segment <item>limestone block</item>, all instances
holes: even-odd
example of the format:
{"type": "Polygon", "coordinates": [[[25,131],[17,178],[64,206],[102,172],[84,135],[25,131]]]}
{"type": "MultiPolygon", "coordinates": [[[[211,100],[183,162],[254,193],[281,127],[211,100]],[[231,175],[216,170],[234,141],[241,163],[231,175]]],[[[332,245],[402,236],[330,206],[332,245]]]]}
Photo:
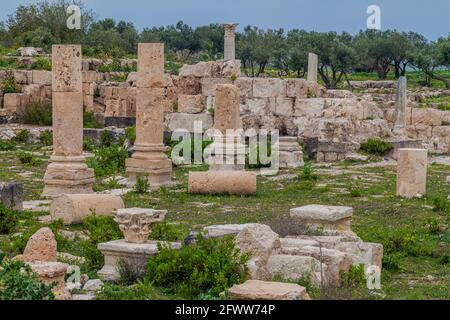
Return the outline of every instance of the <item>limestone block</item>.
{"type": "Polygon", "coordinates": [[[256,280],[249,280],[244,283],[231,287],[228,292],[231,300],[310,300],[305,288],[300,286],[297,284],[282,283],[276,282],[267,282],[256,280]]]}
{"type": "Polygon", "coordinates": [[[306,80],[304,79],[295,78],[291,79],[288,79],[284,80],[284,82],[286,89],[286,93],[287,97],[294,98],[306,98],[307,96],[308,88],[308,84],[306,80]]]}
{"type": "Polygon", "coordinates": [[[224,84],[232,84],[232,82],[230,78],[213,78],[210,77],[206,78],[202,78],[201,81],[201,87],[202,89],[201,94],[204,96],[214,96],[216,95],[216,91],[217,85],[224,84]]]}
{"type": "Polygon", "coordinates": [[[294,100],[293,98],[285,97],[276,97],[275,100],[275,108],[271,110],[273,114],[279,116],[292,117],[294,112],[294,100]]]}
{"type": "Polygon", "coordinates": [[[426,194],[427,170],[427,149],[399,149],[398,152],[397,177],[397,195],[406,198],[420,197],[426,194]]]}
{"type": "Polygon", "coordinates": [[[51,85],[52,83],[52,73],[51,71],[41,70],[33,70],[32,73],[32,83],[34,84],[47,85],[51,85]]]}
{"type": "Polygon", "coordinates": [[[214,225],[206,227],[204,229],[210,237],[221,237],[229,235],[231,235],[235,236],[241,232],[244,228],[252,226],[256,224],[229,224],[227,225],[214,225]]]}
{"type": "Polygon", "coordinates": [[[211,70],[211,77],[223,78],[228,77],[234,77],[239,78],[241,74],[241,62],[240,60],[232,59],[224,59],[226,60],[222,60],[212,61],[211,70]]]}
{"type": "Polygon", "coordinates": [[[164,43],[138,43],[137,81],[136,83],[138,88],[163,88],[164,66],[164,43]]]}
{"type": "Polygon", "coordinates": [[[0,183],[0,203],[6,207],[14,210],[21,211],[23,210],[23,187],[22,183],[16,182],[12,182],[8,183],[0,183]]]}
{"type": "Polygon", "coordinates": [[[250,98],[245,100],[245,104],[241,105],[241,112],[250,114],[253,116],[260,116],[265,115],[268,113],[269,109],[268,102],[268,98],[250,98]]]}
{"type": "Polygon", "coordinates": [[[14,78],[16,83],[19,84],[24,85],[31,84],[32,82],[32,71],[28,70],[14,70],[13,73],[14,78]]]}
{"type": "Polygon", "coordinates": [[[442,111],[432,108],[413,108],[412,111],[411,121],[409,124],[415,125],[424,124],[430,126],[441,126],[442,124],[442,111]]]}
{"type": "Polygon", "coordinates": [[[29,239],[25,248],[22,256],[22,260],[28,262],[37,261],[46,262],[57,261],[57,243],[54,235],[52,231],[47,227],[45,227],[40,229],[34,234],[29,239]]]}
{"type": "Polygon", "coordinates": [[[302,99],[296,99],[294,107],[294,117],[301,117],[314,118],[321,117],[325,108],[325,99],[320,98],[316,98],[306,99],[300,98],[302,99]]]}
{"type": "Polygon", "coordinates": [[[309,53],[308,58],[308,65],[307,80],[311,82],[317,82],[318,64],[318,55],[317,55],[313,53],[309,53]]]}
{"type": "Polygon", "coordinates": [[[254,257],[254,256],[261,257],[266,261],[271,254],[280,250],[281,246],[280,238],[278,234],[273,231],[269,226],[260,224],[252,224],[244,227],[238,234],[235,239],[235,243],[242,253],[247,253],[254,257]]]}
{"type": "Polygon", "coordinates": [[[82,82],[85,83],[90,83],[99,82],[100,80],[100,73],[99,73],[96,71],[83,71],[82,74],[82,82]]]}
{"type": "Polygon", "coordinates": [[[53,92],[82,92],[82,81],[81,62],[82,60],[81,45],[52,45],[52,66],[53,70],[52,75],[52,88],[53,92]]]}
{"type": "Polygon", "coordinates": [[[353,208],[349,207],[337,206],[311,205],[308,205],[302,207],[291,209],[290,214],[291,218],[304,224],[308,227],[314,230],[323,227],[326,229],[346,231],[351,231],[351,223],[353,211],[353,208]]]}
{"type": "Polygon", "coordinates": [[[20,93],[6,93],[8,94],[4,94],[3,100],[4,99],[3,103],[4,109],[8,110],[12,113],[19,115],[23,115],[26,105],[28,102],[28,97],[30,97],[26,94],[20,93]]]}
{"type": "Polygon", "coordinates": [[[236,79],[235,84],[239,89],[242,97],[246,97],[250,98],[253,97],[253,79],[255,78],[247,77],[240,77],[236,79]]]}
{"type": "Polygon", "coordinates": [[[196,64],[192,65],[185,64],[180,68],[179,72],[179,76],[181,77],[185,77],[192,76],[202,78],[207,77],[211,77],[212,75],[212,66],[214,62],[212,61],[208,61],[210,62],[200,62],[196,64]]]}
{"type": "Polygon", "coordinates": [[[357,266],[362,264],[366,267],[372,266],[376,266],[382,269],[383,247],[381,244],[375,243],[368,243],[360,241],[358,242],[341,242],[335,245],[335,249],[350,255],[350,257],[352,260],[352,264],[357,266]]]}
{"type": "Polygon", "coordinates": [[[163,99],[163,88],[142,88],[138,87],[136,100],[137,102],[136,135],[136,143],[141,144],[162,144],[163,140],[163,128],[164,114],[161,106],[163,99]]]}
{"type": "Polygon", "coordinates": [[[185,113],[190,113],[194,114],[203,112],[205,108],[206,104],[206,99],[204,96],[200,95],[182,95],[182,94],[178,96],[178,112],[185,113]]]}
{"type": "Polygon", "coordinates": [[[214,128],[220,130],[224,135],[227,129],[238,129],[242,128],[242,124],[240,118],[240,96],[239,89],[237,86],[229,84],[222,84],[217,86],[215,99],[214,124],[214,128]]]}
{"type": "Polygon", "coordinates": [[[211,114],[207,113],[196,114],[180,113],[172,113],[165,116],[165,126],[167,130],[172,132],[178,129],[184,129],[190,132],[194,132],[194,122],[200,122],[204,131],[213,127],[213,118],[211,114]]]}
{"type": "MultiPolygon", "coordinates": [[[[190,76],[186,77],[180,77],[178,81],[178,93],[181,94],[195,95],[202,94],[202,78],[198,78],[193,76],[190,76]]],[[[208,90],[212,92],[212,95],[216,94],[215,93],[215,86],[209,86],[208,90]]],[[[204,85],[207,85],[206,81],[204,85]]]]}
{"type": "Polygon", "coordinates": [[[348,90],[327,90],[327,98],[349,99],[356,99],[356,97],[354,93],[348,90]]]}
{"type": "Polygon", "coordinates": [[[98,216],[111,216],[115,210],[124,208],[123,200],[119,196],[99,194],[66,194],[58,197],[53,201],[50,207],[50,214],[53,220],[61,219],[66,224],[78,223],[90,216],[94,214],[98,216]]]}
{"type": "Polygon", "coordinates": [[[189,172],[189,193],[198,194],[219,194],[221,193],[243,195],[256,195],[256,174],[252,172],[238,171],[212,171],[210,172],[189,172]]]}
{"type": "MultiPolygon", "coordinates": [[[[321,263],[316,259],[309,256],[300,256],[279,254],[281,255],[271,255],[267,262],[267,269],[273,278],[281,279],[285,281],[295,282],[301,279],[306,275],[309,275],[309,279],[313,285],[321,285],[321,263]]],[[[322,262],[322,270],[324,275],[327,274],[327,265],[322,262]]],[[[325,281],[325,275],[324,277],[324,283],[325,281]]]]}
{"type": "Polygon", "coordinates": [[[255,78],[253,82],[253,97],[263,97],[267,98],[271,97],[286,96],[286,89],[282,79],[274,78],[255,78]]]}

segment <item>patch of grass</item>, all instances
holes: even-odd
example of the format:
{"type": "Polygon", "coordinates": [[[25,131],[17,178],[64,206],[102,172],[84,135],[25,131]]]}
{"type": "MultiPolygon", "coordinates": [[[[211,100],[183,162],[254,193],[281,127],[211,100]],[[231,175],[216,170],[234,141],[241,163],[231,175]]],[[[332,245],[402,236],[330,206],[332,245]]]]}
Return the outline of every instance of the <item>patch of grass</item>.
{"type": "Polygon", "coordinates": [[[133,191],[137,193],[142,195],[147,193],[150,187],[150,185],[148,179],[148,175],[146,175],[142,177],[140,176],[137,177],[135,185],[133,187],[133,191]]]}
{"type": "Polygon", "coordinates": [[[28,130],[24,129],[21,129],[16,135],[14,139],[18,142],[22,143],[26,143],[29,139],[29,137],[30,135],[28,130]]]}
{"type": "Polygon", "coordinates": [[[44,70],[51,71],[52,69],[52,62],[50,59],[43,57],[38,57],[31,65],[31,69],[36,70],[44,70]]]}
{"type": "Polygon", "coordinates": [[[35,157],[33,153],[25,151],[19,151],[17,152],[16,153],[17,157],[22,164],[33,166],[37,165],[41,163],[41,160],[35,157]]]}
{"type": "Polygon", "coordinates": [[[393,144],[387,141],[377,138],[369,138],[369,139],[362,143],[361,144],[360,149],[366,153],[381,156],[386,155],[389,151],[393,149],[393,144]]]}
{"type": "Polygon", "coordinates": [[[40,133],[39,140],[43,146],[51,146],[53,143],[53,135],[51,131],[44,131],[40,133]]]}
{"type": "Polygon", "coordinates": [[[318,178],[319,177],[315,174],[314,169],[311,163],[307,162],[304,166],[299,174],[299,179],[302,181],[316,181],[318,178]]]}
{"type": "Polygon", "coordinates": [[[3,92],[3,93],[7,94],[12,93],[21,93],[21,86],[16,83],[14,76],[12,72],[8,72],[5,78],[1,83],[0,86],[3,92]]]}
{"type": "Polygon", "coordinates": [[[100,129],[104,127],[103,126],[100,122],[99,123],[92,112],[84,112],[83,115],[83,124],[84,128],[100,129]]]}
{"type": "Polygon", "coordinates": [[[184,240],[189,234],[189,230],[184,226],[180,224],[171,223],[165,222],[167,221],[163,221],[157,223],[152,226],[150,237],[151,240],[170,241],[174,242],[178,241],[179,242],[184,240]]]}
{"type": "Polygon", "coordinates": [[[47,102],[36,101],[32,101],[26,106],[24,114],[22,118],[22,122],[26,124],[38,125],[43,126],[52,126],[52,107],[51,103],[47,102]]]}
{"type": "Polygon", "coordinates": [[[6,207],[1,203],[0,204],[0,234],[9,234],[13,232],[18,223],[18,214],[16,211],[9,209],[6,207]]]}
{"type": "Polygon", "coordinates": [[[1,140],[0,138],[0,151],[11,151],[15,149],[16,147],[16,142],[13,140],[1,140]]]}
{"type": "Polygon", "coordinates": [[[94,151],[94,156],[87,159],[87,163],[89,167],[94,169],[95,175],[97,177],[103,177],[120,173],[124,172],[125,166],[125,161],[128,157],[128,151],[121,146],[113,144],[107,147],[102,147],[94,151]]]}

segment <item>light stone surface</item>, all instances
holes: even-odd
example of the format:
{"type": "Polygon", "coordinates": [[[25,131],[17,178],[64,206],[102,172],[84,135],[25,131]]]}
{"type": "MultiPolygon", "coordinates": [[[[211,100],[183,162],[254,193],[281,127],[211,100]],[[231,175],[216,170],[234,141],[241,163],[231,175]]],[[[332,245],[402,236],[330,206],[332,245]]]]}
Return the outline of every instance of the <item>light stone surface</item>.
{"type": "Polygon", "coordinates": [[[206,172],[189,172],[189,193],[198,194],[218,194],[222,193],[244,195],[252,195],[256,194],[256,173],[252,172],[238,171],[210,171],[206,172]]]}
{"type": "Polygon", "coordinates": [[[397,88],[396,98],[395,113],[396,118],[394,128],[394,133],[399,133],[406,128],[406,118],[407,96],[407,78],[403,76],[398,79],[397,88]]]}
{"type": "Polygon", "coordinates": [[[68,264],[57,262],[47,262],[38,261],[26,263],[31,267],[32,271],[36,273],[39,281],[47,285],[54,285],[52,290],[55,295],[55,300],[67,300],[71,299],[71,295],[69,291],[66,290],[65,283],[65,278],[67,270],[70,266],[68,264]]]}
{"type": "Polygon", "coordinates": [[[282,283],[276,282],[268,282],[256,280],[249,280],[242,284],[235,285],[229,289],[229,295],[232,300],[310,300],[305,288],[300,286],[297,284],[282,283]]]}
{"type": "Polygon", "coordinates": [[[279,137],[279,164],[280,168],[299,168],[304,166],[303,153],[296,137],[279,137]]]}
{"type": "Polygon", "coordinates": [[[82,81],[81,62],[82,60],[81,45],[52,45],[52,92],[75,92],[82,93],[82,81]]]}
{"type": "Polygon", "coordinates": [[[219,130],[225,135],[227,129],[238,129],[242,128],[242,124],[240,118],[240,96],[239,89],[237,86],[229,84],[225,84],[221,85],[217,85],[216,92],[215,102],[214,117],[214,128],[219,130]]]}
{"type": "Polygon", "coordinates": [[[58,197],[53,201],[50,207],[50,215],[52,216],[52,220],[62,220],[64,224],[80,223],[86,218],[93,215],[95,213],[96,216],[112,216],[114,211],[125,207],[122,198],[119,196],[100,194],[66,194],[58,197]]]}
{"type": "Polygon", "coordinates": [[[235,31],[238,24],[234,23],[223,24],[224,28],[224,59],[227,60],[234,60],[235,58],[235,31]]]}
{"type": "Polygon", "coordinates": [[[427,165],[428,151],[425,149],[398,149],[397,174],[397,195],[406,198],[420,197],[426,194],[427,170],[427,165]]]}
{"type": "Polygon", "coordinates": [[[164,220],[167,210],[159,210],[139,208],[127,208],[125,209],[118,209],[115,215],[114,219],[119,225],[120,229],[124,235],[126,241],[132,243],[144,243],[148,241],[149,236],[151,232],[151,226],[156,222],[164,220]]]}
{"type": "Polygon", "coordinates": [[[308,69],[307,80],[311,82],[317,83],[318,63],[318,57],[317,55],[313,53],[309,53],[308,56],[308,69]]]}
{"type": "Polygon", "coordinates": [[[227,225],[215,225],[209,226],[204,228],[205,231],[207,231],[208,235],[212,237],[217,237],[231,235],[236,235],[240,233],[244,228],[252,226],[256,224],[229,224],[227,225]]]}
{"type": "MultiPolygon", "coordinates": [[[[105,263],[102,269],[98,272],[98,276],[103,280],[110,281],[114,281],[119,279],[118,267],[121,262],[122,261],[132,267],[135,272],[139,274],[145,274],[148,257],[158,254],[157,241],[151,241],[141,244],[127,242],[126,240],[118,240],[99,244],[98,243],[98,248],[103,254],[105,259],[105,263]]],[[[174,242],[172,243],[166,243],[174,249],[180,249],[182,244],[174,242]]]]}
{"type": "Polygon", "coordinates": [[[291,209],[290,214],[291,218],[292,218],[303,223],[308,227],[312,229],[317,229],[321,227],[327,229],[345,231],[350,231],[353,211],[352,207],[336,206],[310,205],[291,209]]]}
{"type": "Polygon", "coordinates": [[[52,231],[47,227],[45,227],[40,229],[34,234],[29,239],[20,260],[31,262],[35,261],[46,262],[57,262],[57,243],[54,235],[52,231]]]}
{"type": "MultiPolygon", "coordinates": [[[[309,275],[309,279],[313,285],[320,285],[322,281],[320,262],[315,258],[308,256],[287,255],[282,254],[278,255],[271,255],[267,261],[267,269],[272,278],[280,278],[284,281],[290,281],[295,282],[297,281],[306,275],[309,275]]],[[[324,275],[323,283],[327,283],[325,277],[328,272],[327,265],[322,262],[322,268],[324,275]]]]}
{"type": "Polygon", "coordinates": [[[138,43],[138,54],[137,77],[137,88],[156,88],[154,87],[163,88],[164,67],[164,43],[138,43]]]}

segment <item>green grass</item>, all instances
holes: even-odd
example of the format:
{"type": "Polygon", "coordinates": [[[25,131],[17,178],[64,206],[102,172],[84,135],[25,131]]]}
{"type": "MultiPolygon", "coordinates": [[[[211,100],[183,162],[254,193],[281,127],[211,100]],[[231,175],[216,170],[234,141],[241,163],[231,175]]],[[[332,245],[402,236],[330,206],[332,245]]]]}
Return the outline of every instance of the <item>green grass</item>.
{"type": "MultiPolygon", "coordinates": [[[[447,197],[450,193],[450,186],[444,181],[449,172],[449,167],[442,165],[429,165],[427,195],[420,199],[401,199],[395,195],[396,185],[395,167],[368,167],[361,163],[342,163],[327,167],[313,164],[315,180],[298,179],[299,170],[285,171],[293,177],[280,181],[258,176],[258,191],[256,196],[198,195],[187,194],[187,175],[189,171],[207,170],[206,166],[174,168],[173,178],[179,183],[173,188],[165,188],[144,194],[132,192],[123,197],[127,207],[144,207],[168,210],[166,221],[180,227],[180,232],[174,231],[170,234],[186,234],[188,230],[201,230],[204,226],[215,224],[256,222],[268,224],[278,233],[285,235],[291,231],[289,223],[289,209],[303,205],[316,204],[352,206],[354,210],[352,229],[365,241],[382,243],[386,249],[381,284],[386,299],[450,299],[448,288],[450,269],[447,256],[450,249],[450,212],[434,199],[447,197]]],[[[23,181],[26,200],[39,199],[43,187],[42,178],[51,152],[41,151],[40,146],[18,144],[18,148],[34,153],[43,163],[33,167],[18,162],[13,151],[0,152],[0,181],[23,181]],[[25,172],[30,172],[31,176],[21,176],[25,172]]],[[[118,292],[117,298],[173,298],[163,294],[164,290],[140,284],[129,288],[122,286],[113,290],[118,292]]],[[[77,255],[86,255],[98,260],[95,244],[78,240],[72,243],[59,242],[64,251],[77,255]]],[[[20,213],[17,232],[25,233],[42,226],[36,218],[43,213],[20,213]]],[[[9,237],[0,237],[0,249],[9,253],[12,241],[9,237]]],[[[81,269],[95,277],[96,269],[91,266],[85,266],[81,269]]],[[[75,225],[67,228],[73,231],[86,229],[83,225],[75,225]]],[[[104,296],[113,296],[111,291],[104,296]]]]}

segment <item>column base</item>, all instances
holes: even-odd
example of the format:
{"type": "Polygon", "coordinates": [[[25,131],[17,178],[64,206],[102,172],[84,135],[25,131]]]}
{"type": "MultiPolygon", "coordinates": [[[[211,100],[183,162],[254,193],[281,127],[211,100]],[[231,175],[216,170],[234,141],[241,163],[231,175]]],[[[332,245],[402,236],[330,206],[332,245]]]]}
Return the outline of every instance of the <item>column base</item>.
{"type": "Polygon", "coordinates": [[[42,196],[45,198],[55,198],[63,194],[86,194],[93,193],[93,185],[95,181],[94,173],[93,169],[88,168],[85,162],[85,157],[83,156],[70,157],[52,156],[51,158],[51,162],[48,166],[44,178],[44,190],[42,196]]]}
{"type": "Polygon", "coordinates": [[[172,186],[175,184],[171,181],[172,167],[172,161],[164,154],[165,146],[135,146],[136,151],[131,158],[126,160],[126,172],[128,176],[128,187],[133,187],[136,183],[138,178],[147,176],[150,187],[153,190],[165,186],[172,186]]]}

